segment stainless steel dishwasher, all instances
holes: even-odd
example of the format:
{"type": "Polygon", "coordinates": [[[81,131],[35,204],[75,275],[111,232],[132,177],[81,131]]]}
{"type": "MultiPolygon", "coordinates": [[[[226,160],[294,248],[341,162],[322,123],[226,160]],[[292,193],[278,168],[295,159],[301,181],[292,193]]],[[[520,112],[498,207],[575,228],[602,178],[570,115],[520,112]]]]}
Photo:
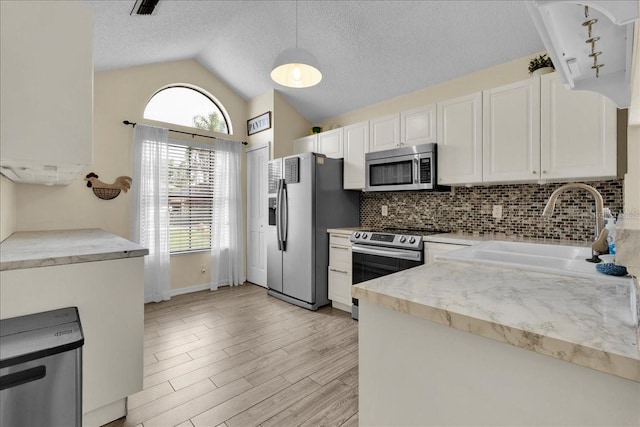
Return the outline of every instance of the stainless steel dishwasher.
{"type": "Polygon", "coordinates": [[[77,308],[71,307],[41,313],[0,320],[0,427],[26,426],[68,427],[82,425],[82,349],[84,338],[77,308]]]}

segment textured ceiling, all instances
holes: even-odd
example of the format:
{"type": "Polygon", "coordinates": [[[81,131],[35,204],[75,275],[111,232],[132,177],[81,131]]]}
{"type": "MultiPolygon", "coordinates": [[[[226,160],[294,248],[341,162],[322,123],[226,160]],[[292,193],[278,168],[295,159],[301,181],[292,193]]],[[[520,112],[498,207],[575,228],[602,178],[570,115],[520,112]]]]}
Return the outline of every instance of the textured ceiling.
{"type": "Polygon", "coordinates": [[[303,89],[284,88],[272,82],[269,76],[273,61],[280,51],[295,45],[296,2],[292,1],[191,1],[161,0],[154,16],[129,16],[134,0],[87,1],[94,8],[95,30],[95,69],[99,71],[181,59],[194,58],[246,100],[275,87],[292,105],[312,123],[464,75],[485,68],[545,50],[522,1],[298,1],[298,46],[310,50],[320,62],[323,80],[317,87],[303,89]]]}

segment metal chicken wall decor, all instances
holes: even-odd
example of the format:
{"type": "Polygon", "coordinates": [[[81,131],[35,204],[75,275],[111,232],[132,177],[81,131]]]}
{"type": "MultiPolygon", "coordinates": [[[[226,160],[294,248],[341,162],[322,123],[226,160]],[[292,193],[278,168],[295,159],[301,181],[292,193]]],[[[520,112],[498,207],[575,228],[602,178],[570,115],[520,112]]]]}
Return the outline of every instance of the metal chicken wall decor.
{"type": "Polygon", "coordinates": [[[87,187],[91,188],[97,197],[103,200],[110,200],[115,198],[119,195],[121,191],[127,192],[131,186],[132,178],[127,176],[119,176],[112,185],[100,181],[98,175],[92,172],[87,175],[85,179],[87,182],[87,187]]]}

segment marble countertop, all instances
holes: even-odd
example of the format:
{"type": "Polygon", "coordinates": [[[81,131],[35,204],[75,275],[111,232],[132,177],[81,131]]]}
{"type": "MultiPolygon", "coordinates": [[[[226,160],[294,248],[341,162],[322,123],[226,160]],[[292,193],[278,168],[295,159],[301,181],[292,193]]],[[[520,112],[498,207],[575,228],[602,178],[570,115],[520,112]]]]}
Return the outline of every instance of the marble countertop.
{"type": "Polygon", "coordinates": [[[589,278],[564,276],[513,269],[449,261],[438,261],[352,286],[353,297],[393,310],[438,323],[532,351],[635,381],[640,383],[640,329],[633,323],[630,300],[634,279],[623,279],[619,282],[603,282],[589,278]]]}
{"type": "Polygon", "coordinates": [[[349,234],[349,235],[354,231],[366,230],[368,228],[366,227],[343,227],[341,228],[331,228],[327,229],[327,233],[342,234],[349,234]]]}
{"type": "Polygon", "coordinates": [[[148,249],[130,241],[99,229],[81,229],[79,230],[41,231],[27,232],[16,232],[0,243],[0,271],[12,270],[107,260],[144,256],[149,254],[148,249]]]}

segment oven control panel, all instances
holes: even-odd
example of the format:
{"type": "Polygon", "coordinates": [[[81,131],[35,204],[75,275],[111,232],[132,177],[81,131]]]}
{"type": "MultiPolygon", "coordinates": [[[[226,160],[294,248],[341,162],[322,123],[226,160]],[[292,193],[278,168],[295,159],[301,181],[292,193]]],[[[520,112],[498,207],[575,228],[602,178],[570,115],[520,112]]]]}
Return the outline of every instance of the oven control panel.
{"type": "Polygon", "coordinates": [[[390,233],[361,231],[354,231],[350,238],[351,243],[365,244],[375,246],[394,248],[401,248],[415,250],[423,250],[423,240],[421,236],[413,235],[407,235],[390,233]]]}

